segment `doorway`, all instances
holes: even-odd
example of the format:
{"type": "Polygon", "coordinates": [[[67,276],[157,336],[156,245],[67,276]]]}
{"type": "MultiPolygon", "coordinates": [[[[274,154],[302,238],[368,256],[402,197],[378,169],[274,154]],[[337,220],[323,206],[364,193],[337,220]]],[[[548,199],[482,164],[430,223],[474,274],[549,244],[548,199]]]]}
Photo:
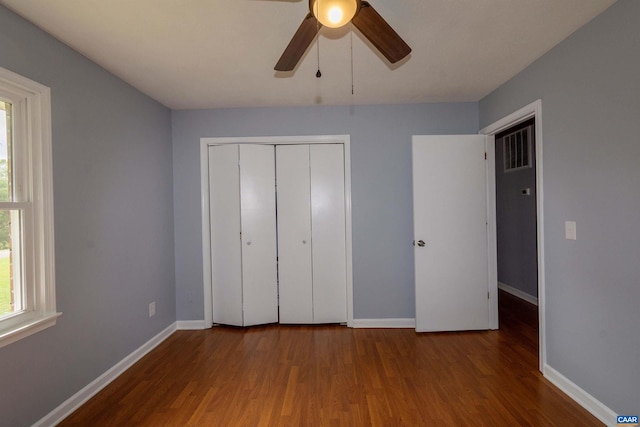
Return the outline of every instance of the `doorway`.
{"type": "Polygon", "coordinates": [[[535,264],[536,278],[534,287],[537,291],[538,313],[539,370],[543,372],[546,364],[545,317],[545,295],[543,213],[543,168],[542,157],[543,151],[542,128],[541,101],[537,100],[481,130],[481,134],[487,135],[487,182],[489,254],[489,275],[491,306],[491,323],[492,329],[497,329],[499,324],[498,303],[498,241],[496,183],[496,172],[497,168],[504,171],[505,166],[519,168],[523,165],[522,152],[518,153],[522,139],[514,138],[509,138],[506,150],[509,159],[505,160],[505,146],[504,137],[523,130],[531,122],[532,143],[528,161],[535,166],[534,173],[535,177],[534,188],[525,186],[521,188],[519,196],[531,203],[535,202],[535,225],[528,225],[535,228],[535,264]],[[502,164],[496,166],[496,150],[503,150],[499,158],[502,159],[502,164]]]}
{"type": "Polygon", "coordinates": [[[498,288],[536,306],[538,294],[537,283],[536,201],[537,196],[535,177],[536,166],[535,159],[535,118],[530,118],[495,135],[496,218],[498,281],[498,288]]]}

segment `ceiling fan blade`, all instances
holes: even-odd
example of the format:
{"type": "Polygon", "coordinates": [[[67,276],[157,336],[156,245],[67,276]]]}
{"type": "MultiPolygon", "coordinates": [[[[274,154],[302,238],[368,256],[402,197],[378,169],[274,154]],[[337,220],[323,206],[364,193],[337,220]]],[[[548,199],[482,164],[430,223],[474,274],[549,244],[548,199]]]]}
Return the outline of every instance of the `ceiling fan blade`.
{"type": "Polygon", "coordinates": [[[317,35],[319,28],[323,26],[316,19],[311,12],[304,19],[302,23],[296,32],[276,65],[274,69],[277,71],[292,71],[300,60],[317,35]]]}
{"type": "Polygon", "coordinates": [[[362,1],[360,9],[351,21],[356,27],[391,63],[396,63],[408,55],[412,50],[404,41],[371,5],[366,1],[362,1]]]}

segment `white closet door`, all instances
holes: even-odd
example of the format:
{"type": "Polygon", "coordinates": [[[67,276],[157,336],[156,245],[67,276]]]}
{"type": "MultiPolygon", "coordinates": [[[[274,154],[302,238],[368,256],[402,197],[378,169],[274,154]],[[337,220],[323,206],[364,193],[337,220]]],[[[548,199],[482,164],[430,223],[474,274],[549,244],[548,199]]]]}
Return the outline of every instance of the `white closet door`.
{"type": "Polygon", "coordinates": [[[208,153],[209,160],[210,224],[212,279],[213,322],[230,325],[243,326],[242,306],[242,274],[240,230],[240,180],[238,167],[239,159],[239,149],[237,145],[209,146],[208,153]]]}
{"type": "Polygon", "coordinates": [[[283,145],[276,148],[278,219],[278,252],[280,323],[308,324],[313,322],[312,267],[311,262],[312,254],[309,158],[309,145],[283,145]]]}
{"type": "Polygon", "coordinates": [[[344,161],[343,146],[338,144],[319,144],[310,146],[310,172],[312,232],[313,300],[314,323],[341,323],[347,321],[346,293],[346,256],[345,237],[346,233],[345,214],[344,161]]]}
{"type": "Polygon", "coordinates": [[[278,322],[276,238],[275,173],[274,146],[248,145],[240,145],[240,186],[242,249],[242,277],[244,326],[278,322]]]}

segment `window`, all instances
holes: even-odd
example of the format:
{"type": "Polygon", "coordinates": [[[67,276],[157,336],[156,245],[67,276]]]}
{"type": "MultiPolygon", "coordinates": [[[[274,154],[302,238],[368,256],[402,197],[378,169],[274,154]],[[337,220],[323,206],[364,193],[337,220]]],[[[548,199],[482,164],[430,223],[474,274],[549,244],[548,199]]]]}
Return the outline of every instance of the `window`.
{"type": "Polygon", "coordinates": [[[57,317],[55,306],[54,246],[51,152],[50,89],[44,86],[4,69],[0,68],[0,347],[54,325],[57,317]]]}
{"type": "Polygon", "coordinates": [[[532,126],[528,126],[503,136],[504,171],[507,172],[531,167],[530,159],[531,157],[531,147],[530,147],[532,131],[532,126]]]}

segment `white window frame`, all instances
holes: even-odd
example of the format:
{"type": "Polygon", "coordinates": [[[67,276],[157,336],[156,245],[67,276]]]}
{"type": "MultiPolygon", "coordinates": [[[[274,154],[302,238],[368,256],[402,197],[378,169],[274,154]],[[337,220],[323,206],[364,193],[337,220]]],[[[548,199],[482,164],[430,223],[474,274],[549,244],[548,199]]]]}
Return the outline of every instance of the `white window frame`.
{"type": "Polygon", "coordinates": [[[0,202],[0,208],[9,209],[19,209],[22,213],[22,228],[21,257],[23,278],[25,289],[23,310],[15,314],[4,316],[0,321],[0,348],[56,324],[56,319],[61,313],[56,312],[53,204],[53,192],[50,88],[0,67],[0,97],[12,103],[13,116],[13,144],[16,155],[13,162],[15,173],[15,197],[13,202],[0,202]]]}

